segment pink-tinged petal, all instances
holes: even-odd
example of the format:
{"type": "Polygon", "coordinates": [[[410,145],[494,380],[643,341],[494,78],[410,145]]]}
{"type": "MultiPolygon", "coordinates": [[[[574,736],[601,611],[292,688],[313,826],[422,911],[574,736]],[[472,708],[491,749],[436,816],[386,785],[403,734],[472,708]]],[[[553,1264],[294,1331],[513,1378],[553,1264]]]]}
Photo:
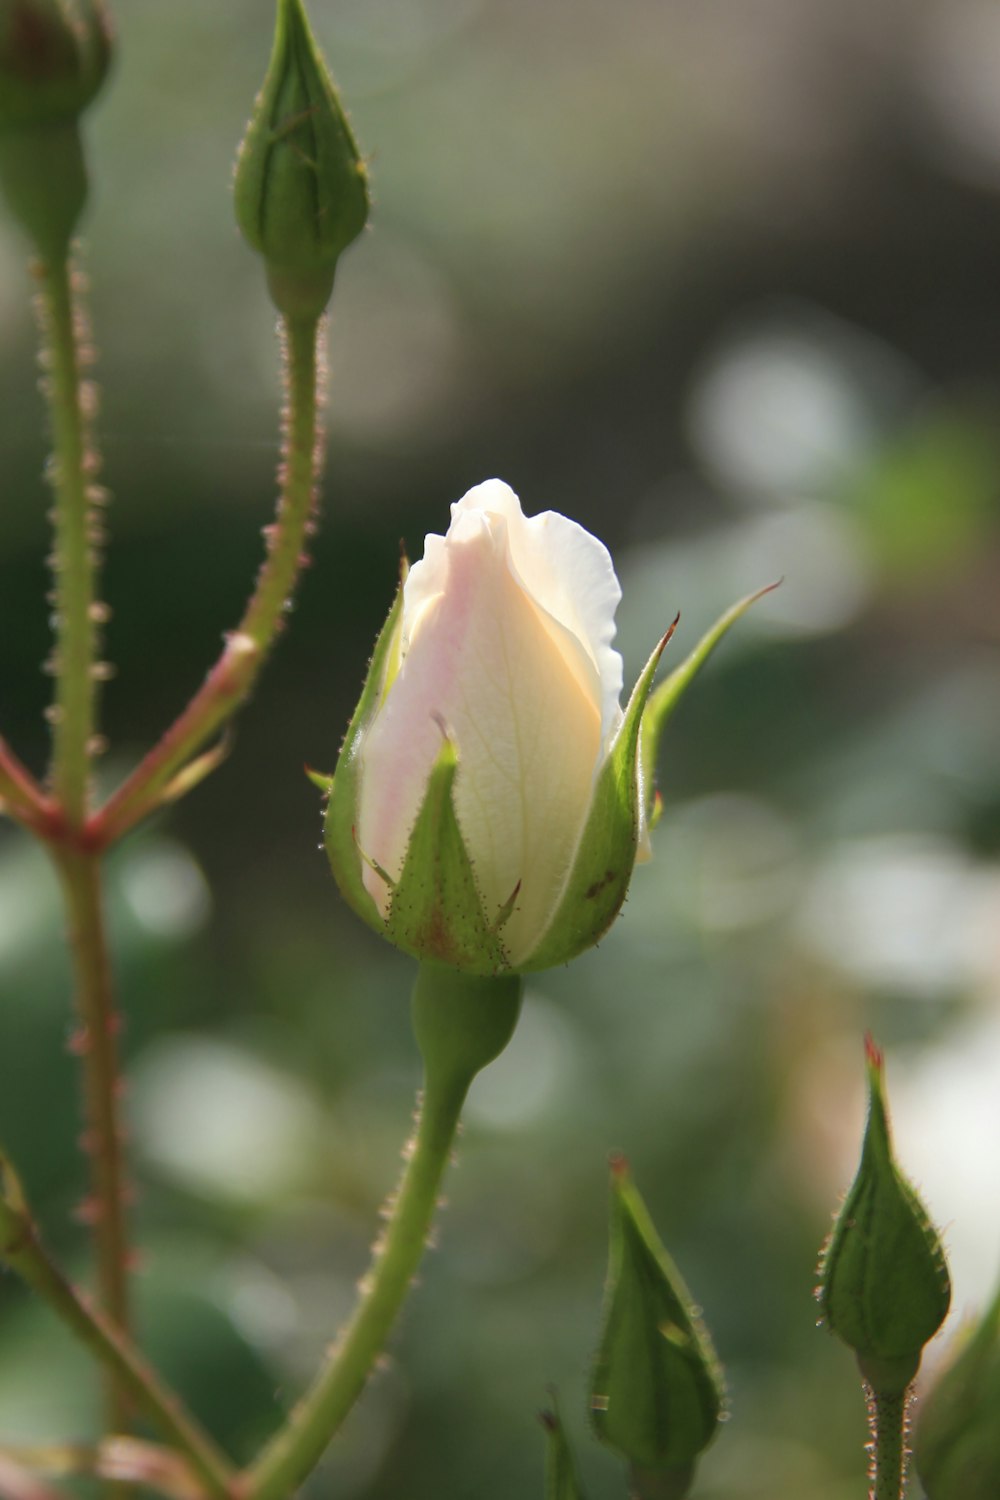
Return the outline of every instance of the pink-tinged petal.
{"type": "Polygon", "coordinates": [[[504,482],[493,478],[473,488],[452,507],[453,524],[472,511],[502,515],[507,522],[511,565],[518,579],[537,604],[567,630],[591,659],[601,710],[603,747],[606,751],[621,719],[620,702],[623,683],[623,666],[620,654],[613,647],[616,610],[622,594],[609,551],[600,541],[575,522],[556,512],[547,511],[525,518],[516,494],[504,482]]]}
{"type": "MultiPolygon", "coordinates": [[[[587,611],[572,604],[572,578],[592,580],[601,572],[585,548],[569,570],[533,561],[519,538],[516,558],[513,541],[518,523],[494,485],[495,506],[456,505],[448,538],[429,538],[425,558],[410,571],[404,594],[403,657],[399,673],[364,741],[358,838],[363,853],[397,878],[441,738],[442,722],[458,748],[455,806],[488,917],[499,912],[520,881],[516,906],[504,928],[504,941],[514,967],[529,954],[546,926],[561,892],[589,807],[595,771],[604,755],[604,677],[612,675],[601,658],[611,634],[579,637],[565,617],[587,611]],[[525,585],[526,575],[546,584],[539,597],[525,585]]],[[[379,875],[369,868],[364,881],[382,911],[388,910],[389,890],[379,875]]],[[[555,534],[549,523],[535,535],[555,534]]]]}

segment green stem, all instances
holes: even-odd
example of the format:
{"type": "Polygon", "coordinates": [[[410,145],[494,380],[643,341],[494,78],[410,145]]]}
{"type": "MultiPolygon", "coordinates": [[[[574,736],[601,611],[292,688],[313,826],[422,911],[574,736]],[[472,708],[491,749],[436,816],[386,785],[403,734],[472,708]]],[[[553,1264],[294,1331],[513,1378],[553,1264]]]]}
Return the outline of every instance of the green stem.
{"type": "Polygon", "coordinates": [[[178,773],[213,735],[217,734],[251,693],[264,661],[280,631],[301,568],[315,503],[322,448],[319,430],[318,356],[325,327],[325,319],[285,322],[283,343],[286,383],[280,491],[275,523],[266,529],[267,551],[251,598],[237,628],[227,638],[223,652],[198,692],[141,763],[92,820],[94,837],[105,844],[114,841],[156,806],[178,773]]]}
{"type": "Polygon", "coordinates": [[[910,1399],[910,1390],[890,1394],[878,1393],[869,1387],[866,1391],[871,1432],[871,1462],[869,1478],[869,1500],[905,1500],[906,1489],[908,1412],[910,1399]]]}
{"type": "MultiPolygon", "coordinates": [[[[54,847],[53,854],[62,883],[68,916],[79,1026],[73,1046],[81,1058],[84,1085],[85,1147],[91,1163],[91,1196],[86,1203],[95,1241],[100,1306],[124,1335],[129,1327],[128,1269],[129,1256],[125,1209],[125,1171],[119,1101],[118,1026],[105,928],[99,855],[54,847]]],[[[109,1426],[113,1432],[127,1430],[129,1404],[115,1378],[109,1374],[107,1397],[109,1426]]]]}
{"type": "Polygon", "coordinates": [[[89,1306],[51,1261],[40,1242],[26,1206],[12,1201],[9,1189],[0,1198],[0,1256],[36,1292],[113,1375],[116,1387],[127,1392],[135,1406],[145,1412],[161,1433],[183,1453],[212,1496],[224,1497],[230,1493],[231,1466],[191,1415],[104,1314],[89,1306]]]}
{"type": "Polygon", "coordinates": [[[413,996],[414,1029],[424,1058],[425,1080],[417,1130],[387,1225],[358,1305],[327,1363],[286,1424],[238,1484],[239,1500],[285,1500],[314,1468],[361,1393],[392,1328],[422,1258],[465,1097],[474,1075],[502,1050],[513,1031],[520,1005],[522,984],[516,976],[484,980],[433,965],[422,965],[413,996]]]}
{"type": "Polygon", "coordinates": [[[97,631],[94,611],[97,561],[95,521],[90,512],[90,479],[96,470],[96,458],[88,436],[81,371],[86,346],[82,336],[83,311],[75,298],[75,277],[68,258],[38,264],[38,303],[44,377],[53,438],[54,538],[52,557],[55,630],[54,660],[55,696],[50,716],[53,736],[52,787],[69,824],[78,827],[86,817],[90,758],[94,741],[97,631]]]}

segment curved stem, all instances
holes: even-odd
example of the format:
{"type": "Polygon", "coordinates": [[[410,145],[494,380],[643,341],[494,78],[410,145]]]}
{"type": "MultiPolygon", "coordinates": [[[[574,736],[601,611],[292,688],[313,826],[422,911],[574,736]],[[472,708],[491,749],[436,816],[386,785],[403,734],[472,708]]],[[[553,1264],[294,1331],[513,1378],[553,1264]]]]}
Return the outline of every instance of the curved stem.
{"type": "Polygon", "coordinates": [[[40,1243],[27,1207],[0,1193],[0,1256],[31,1288],[43,1298],[83,1344],[97,1356],[114,1376],[116,1386],[128,1392],[133,1402],[185,1456],[212,1496],[228,1496],[231,1465],[200,1426],[112,1323],[101,1312],[89,1306],[55,1266],[40,1243]]]}
{"type": "Polygon", "coordinates": [[[236,630],[228,636],[222,654],[189,704],[131,775],[92,819],[93,838],[107,844],[114,841],[162,801],[174,778],[208,740],[224,726],[253,690],[261,666],[279,633],[297,578],[305,561],[304,548],[310,531],[322,451],[318,420],[320,410],[319,355],[326,320],[285,321],[283,344],[286,384],[279,500],[274,524],[266,529],[267,550],[252,597],[236,630]]]}
{"type": "Polygon", "coordinates": [[[438,1191],[454,1139],[464,1095],[439,1098],[425,1091],[410,1155],[376,1262],[364,1284],[365,1291],[327,1366],[292,1414],[288,1423],[250,1471],[240,1494],[258,1500],[285,1500],[317,1463],[363,1389],[406,1296],[422,1256],[437,1202],[438,1191]]]}
{"type": "Polygon", "coordinates": [[[420,1262],[437,1204],[438,1190],[449,1159],[465,1097],[474,1075],[500,1052],[515,1029],[523,985],[516,976],[484,980],[432,965],[422,965],[414,993],[414,1027],[425,1062],[425,1081],[416,1133],[407,1152],[408,1159],[388,1221],[357,1307],[328,1361],[281,1431],[236,1485],[240,1500],[284,1500],[313,1469],[361,1393],[394,1324],[420,1262]]]}
{"type": "Polygon", "coordinates": [[[91,512],[91,481],[98,463],[88,435],[81,370],[87,350],[82,309],[77,298],[79,279],[67,260],[38,264],[38,306],[41,340],[42,386],[47,395],[54,448],[51,474],[54,491],[53,597],[56,640],[54,650],[55,699],[50,712],[53,738],[52,786],[68,822],[81,825],[87,811],[89,767],[95,728],[96,645],[95,589],[97,528],[91,512]]]}
{"type": "MultiPolygon", "coordinates": [[[[99,856],[60,848],[52,852],[61,879],[68,916],[79,1024],[72,1047],[80,1054],[83,1069],[85,1126],[83,1141],[91,1162],[92,1192],[86,1206],[96,1248],[100,1305],[123,1334],[129,1327],[128,1269],[129,1255],[125,1208],[125,1172],[120,1115],[117,1020],[105,928],[99,856]]],[[[108,1414],[112,1430],[126,1430],[129,1405],[114,1376],[108,1378],[108,1414]]]]}
{"type": "Polygon", "coordinates": [[[888,1394],[878,1393],[869,1387],[866,1392],[872,1438],[870,1447],[869,1500],[904,1500],[906,1489],[908,1411],[911,1391],[888,1394]]]}

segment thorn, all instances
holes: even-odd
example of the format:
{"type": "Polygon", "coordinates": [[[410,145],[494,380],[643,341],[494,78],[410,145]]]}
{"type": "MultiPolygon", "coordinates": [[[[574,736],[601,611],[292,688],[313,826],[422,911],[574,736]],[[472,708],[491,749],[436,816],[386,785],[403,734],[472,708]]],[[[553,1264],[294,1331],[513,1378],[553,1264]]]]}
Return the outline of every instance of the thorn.
{"type": "Polygon", "coordinates": [[[89,1032],[87,1026],[81,1025],[72,1031],[67,1041],[67,1051],[70,1055],[79,1057],[85,1055],[89,1047],[89,1032]]]}

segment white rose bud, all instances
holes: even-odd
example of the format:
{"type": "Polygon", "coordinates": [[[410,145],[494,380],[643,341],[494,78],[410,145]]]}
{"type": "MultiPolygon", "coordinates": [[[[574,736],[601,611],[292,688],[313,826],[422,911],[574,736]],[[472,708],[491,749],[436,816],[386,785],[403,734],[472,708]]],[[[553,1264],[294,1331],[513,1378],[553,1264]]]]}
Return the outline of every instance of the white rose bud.
{"type": "Polygon", "coordinates": [[[335,876],[350,905],[399,947],[419,958],[482,974],[539,969],[566,961],[598,940],[619,912],[644,837],[651,800],[646,789],[658,736],[647,728],[640,755],[640,725],[663,642],[655,650],[622,714],[622,661],[612,645],[620,589],[607,548],[578,524],[552,511],[526,519],[515,494],[497,479],[475,487],[453,506],[448,534],[426,537],[424,558],[410,569],[374,651],[369,675],[332,780],[325,837],[335,876]]]}

